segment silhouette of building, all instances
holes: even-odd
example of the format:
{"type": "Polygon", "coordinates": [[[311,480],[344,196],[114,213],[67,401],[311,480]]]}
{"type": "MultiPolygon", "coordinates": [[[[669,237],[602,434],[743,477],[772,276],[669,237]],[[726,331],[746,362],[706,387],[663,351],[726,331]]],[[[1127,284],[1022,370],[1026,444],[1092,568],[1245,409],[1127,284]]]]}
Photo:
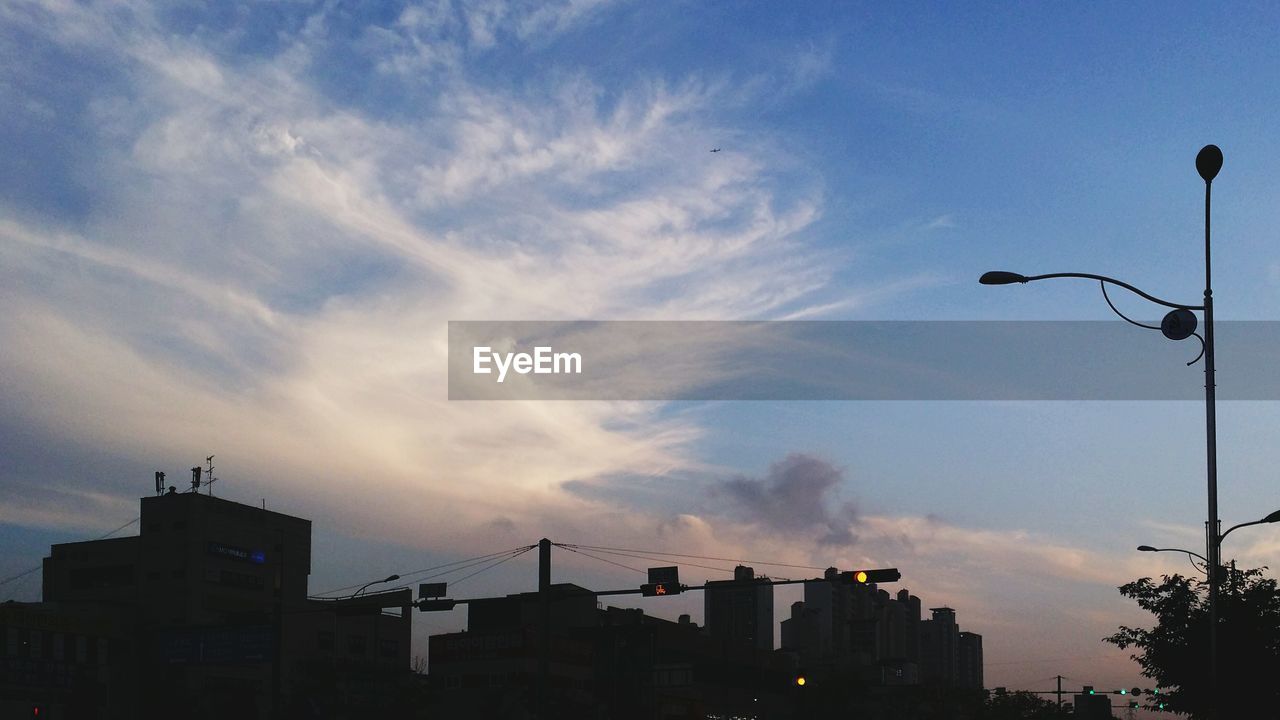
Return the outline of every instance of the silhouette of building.
{"type": "MultiPolygon", "coordinates": [[[[554,718],[660,719],[782,715],[793,666],[785,656],[744,643],[713,637],[683,616],[676,622],[650,616],[637,609],[599,608],[594,593],[573,584],[551,585],[550,672],[547,704],[554,718]]],[[[429,664],[434,701],[431,710],[443,717],[529,717],[536,701],[539,651],[538,594],[531,592],[469,602],[468,630],[430,637],[429,664]]]]}
{"type": "MultiPolygon", "coordinates": [[[[94,629],[76,633],[76,660],[80,660],[79,637],[97,641],[99,663],[105,646],[111,672],[96,674],[106,701],[100,717],[270,718],[283,716],[287,705],[323,687],[335,704],[385,696],[388,679],[409,671],[410,597],[408,590],[343,600],[312,600],[306,596],[311,557],[311,521],[207,495],[174,492],[142,499],[138,536],[53,545],[43,567],[43,600],[29,611],[66,617],[71,609],[105,619],[94,629]]],[[[41,631],[41,646],[69,648],[68,633],[41,631]]],[[[46,694],[48,703],[65,712],[58,694],[46,694]]]]}
{"type": "Polygon", "coordinates": [[[921,678],[924,683],[948,687],[954,687],[958,672],[958,630],[954,609],[946,607],[931,608],[932,618],[921,621],[921,678]]]}
{"type": "Polygon", "coordinates": [[[782,648],[796,653],[802,666],[813,672],[820,672],[872,686],[927,685],[948,688],[983,688],[983,664],[980,634],[959,631],[952,608],[933,608],[931,620],[921,620],[921,601],[904,588],[894,596],[873,584],[863,585],[842,580],[836,568],[828,568],[823,579],[804,583],[804,601],[792,603],[790,617],[782,622],[782,648]]]}
{"type": "Polygon", "coordinates": [[[782,622],[782,647],[797,652],[803,665],[808,668],[857,678],[865,682],[880,685],[918,684],[919,600],[904,590],[895,597],[873,585],[862,585],[842,581],[836,568],[828,568],[823,579],[804,583],[804,601],[793,604],[791,618],[782,622]]]}
{"type": "Polygon", "coordinates": [[[4,651],[0,658],[0,718],[54,717],[95,718],[133,718],[131,697],[121,695],[131,686],[134,675],[131,629],[112,613],[105,613],[95,606],[73,603],[22,603],[10,601],[0,605],[0,639],[4,639],[4,651]]]}
{"type": "Polygon", "coordinates": [[[832,646],[834,638],[831,614],[826,612],[821,608],[810,605],[803,601],[792,602],[790,610],[790,617],[781,621],[781,648],[797,653],[800,665],[807,669],[815,669],[833,664],[834,652],[832,646]]]}
{"type": "MultiPolygon", "coordinates": [[[[540,653],[540,597],[535,591],[473,601],[468,604],[468,629],[463,632],[432,635],[429,640],[429,676],[438,700],[433,710],[450,717],[525,717],[535,707],[540,653]]],[[[558,711],[573,716],[587,712],[592,705],[591,687],[594,675],[591,640],[577,636],[572,631],[597,625],[596,597],[587,589],[568,583],[550,586],[549,700],[558,711]]]]}
{"type": "Polygon", "coordinates": [[[734,644],[739,644],[766,651],[773,650],[773,587],[766,578],[756,578],[752,567],[737,565],[734,570],[734,580],[706,582],[704,592],[704,617],[708,633],[714,638],[734,644]]]}
{"type": "Polygon", "coordinates": [[[984,688],[983,664],[982,635],[961,630],[958,634],[957,655],[957,673],[956,686],[964,688],[984,688]]]}
{"type": "Polygon", "coordinates": [[[920,640],[921,602],[919,598],[913,595],[906,589],[901,589],[897,594],[897,600],[903,607],[903,619],[905,638],[905,657],[918,666],[920,661],[920,640]]]}

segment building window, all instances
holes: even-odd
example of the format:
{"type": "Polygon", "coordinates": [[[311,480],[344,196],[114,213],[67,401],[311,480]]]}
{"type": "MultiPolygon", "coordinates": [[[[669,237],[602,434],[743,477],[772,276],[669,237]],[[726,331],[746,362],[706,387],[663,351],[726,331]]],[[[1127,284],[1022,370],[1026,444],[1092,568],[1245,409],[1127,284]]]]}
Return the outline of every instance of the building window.
{"type": "Polygon", "coordinates": [[[348,635],[347,648],[349,654],[362,657],[366,655],[367,651],[367,638],[362,635],[348,635]]]}
{"type": "Polygon", "coordinates": [[[394,659],[398,654],[398,640],[384,638],[379,640],[379,653],[381,657],[394,659]]]}
{"type": "Polygon", "coordinates": [[[69,580],[72,587],[78,590],[127,586],[134,583],[134,565],[115,565],[111,566],[83,567],[72,569],[69,574],[69,580]]]}
{"type": "Polygon", "coordinates": [[[317,637],[317,649],[324,651],[332,651],[334,644],[334,634],[330,631],[319,631],[317,637]]]}
{"type": "Polygon", "coordinates": [[[253,590],[261,590],[263,587],[263,580],[260,576],[227,570],[220,570],[218,578],[218,584],[228,587],[253,590]]]}

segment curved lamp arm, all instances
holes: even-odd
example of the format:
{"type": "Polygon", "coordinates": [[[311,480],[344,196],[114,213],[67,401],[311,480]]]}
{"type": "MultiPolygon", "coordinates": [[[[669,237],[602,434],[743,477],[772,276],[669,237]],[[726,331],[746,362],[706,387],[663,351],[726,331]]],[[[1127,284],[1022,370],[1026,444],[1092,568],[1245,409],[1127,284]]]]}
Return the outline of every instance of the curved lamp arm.
{"type": "Polygon", "coordinates": [[[1233,526],[1219,536],[1218,541],[1220,542],[1230,533],[1236,529],[1243,527],[1260,524],[1265,524],[1274,523],[1280,521],[1280,509],[1261,519],[1243,523],[1233,526]]]}
{"type": "Polygon", "coordinates": [[[352,597],[358,596],[371,585],[391,582],[400,579],[399,574],[394,574],[384,579],[371,581],[365,584],[352,595],[352,597]]]}
{"type": "Polygon", "coordinates": [[[1204,310],[1204,306],[1174,303],[1158,298],[1122,281],[1105,276],[1088,273],[1054,273],[1031,276],[1025,276],[1015,273],[1004,271],[990,271],[982,275],[979,282],[983,284],[994,285],[1031,282],[1045,279],[1062,278],[1077,278],[1097,280],[1106,283],[1110,283],[1130,291],[1152,302],[1175,309],[1198,310],[1204,310]]]}
{"type": "Polygon", "coordinates": [[[1189,556],[1193,556],[1208,564],[1208,560],[1204,556],[1192,551],[1178,548],[1156,548],[1151,546],[1144,545],[1137,547],[1137,550],[1145,552],[1178,552],[1187,554],[1189,556]]]}

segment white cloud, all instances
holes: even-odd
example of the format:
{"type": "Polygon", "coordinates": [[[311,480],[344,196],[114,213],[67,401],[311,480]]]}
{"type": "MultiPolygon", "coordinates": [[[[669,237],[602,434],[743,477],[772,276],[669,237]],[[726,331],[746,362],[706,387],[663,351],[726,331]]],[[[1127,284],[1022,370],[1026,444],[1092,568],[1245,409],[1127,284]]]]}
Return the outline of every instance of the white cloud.
{"type": "Polygon", "coordinates": [[[949,229],[953,229],[957,227],[954,217],[950,214],[944,214],[937,217],[925,224],[924,229],[928,230],[949,229]]]}
{"type": "Polygon", "coordinates": [[[834,42],[828,41],[821,45],[811,43],[796,53],[788,60],[788,67],[791,76],[789,84],[794,91],[802,91],[810,89],[831,72],[833,62],[834,42]]]}
{"type": "MultiPolygon", "coordinates": [[[[655,405],[620,403],[451,403],[445,400],[445,330],[448,319],[764,317],[823,285],[828,271],[809,260],[795,236],[820,214],[816,198],[781,199],[769,170],[743,150],[708,160],[702,139],[712,134],[715,89],[693,81],[673,87],[645,80],[608,97],[582,77],[563,79],[538,92],[515,94],[456,79],[439,87],[430,113],[394,122],[336,106],[303,78],[298,60],[321,35],[316,17],[279,58],[231,65],[194,39],[168,35],[144,22],[116,33],[101,15],[96,50],[129,68],[124,87],[105,88],[89,107],[104,117],[93,213],[72,229],[57,218],[8,220],[0,228],[7,315],[0,325],[6,398],[17,391],[43,400],[26,417],[51,437],[142,459],[215,451],[224,462],[224,494],[269,485],[272,505],[333,514],[344,531],[449,547],[499,515],[519,527],[582,524],[570,518],[596,507],[559,489],[564,481],[625,473],[657,475],[694,464],[688,450],[703,430],[687,418],[663,419],[655,405]]],[[[480,45],[501,26],[529,33],[562,31],[595,11],[591,3],[546,10],[471,12],[468,40],[480,45]]],[[[398,23],[401,32],[448,33],[453,14],[443,7],[405,10],[398,23]]],[[[47,29],[50,41],[78,46],[91,40],[76,30],[97,11],[78,7],[47,29]]],[[[103,491],[130,498],[136,484],[122,479],[103,491]]]]}

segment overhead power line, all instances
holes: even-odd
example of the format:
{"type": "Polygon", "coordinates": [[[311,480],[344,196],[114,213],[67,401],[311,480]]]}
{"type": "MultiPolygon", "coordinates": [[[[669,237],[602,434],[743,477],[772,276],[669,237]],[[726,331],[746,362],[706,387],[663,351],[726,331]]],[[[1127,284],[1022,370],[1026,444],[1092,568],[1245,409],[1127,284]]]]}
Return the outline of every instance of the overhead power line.
{"type": "MultiPolygon", "coordinates": [[[[42,569],[43,564],[40,564],[6,578],[0,580],[0,586],[4,585],[23,578],[42,569]]],[[[126,523],[93,539],[95,540],[102,540],[138,522],[141,517],[136,517],[126,523]]]]}
{"type": "MultiPolygon", "coordinates": [[[[441,571],[431,575],[425,576],[417,579],[425,580],[446,575],[473,567],[483,563],[488,560],[529,550],[537,545],[528,545],[464,559],[431,567],[404,573],[399,573],[402,579],[435,571],[441,571]]],[[[312,597],[320,597],[358,588],[366,583],[362,582],[313,594],[312,597]]]]}
{"type": "Polygon", "coordinates": [[[449,582],[451,586],[454,587],[470,578],[494,568],[531,550],[537,546],[531,546],[519,550],[510,555],[471,573],[457,580],[449,582]]]}
{"type": "Polygon", "coordinates": [[[0,586],[23,578],[43,568],[42,564],[34,567],[9,577],[2,580],[0,580],[0,586]]]}
{"type": "Polygon", "coordinates": [[[825,570],[825,567],[747,559],[719,557],[645,550],[576,544],[571,547],[600,551],[613,551],[633,553],[640,553],[648,555],[664,556],[739,563],[746,564],[805,569],[814,570],[825,570]]]}
{"type": "Polygon", "coordinates": [[[556,546],[575,553],[582,555],[619,567],[644,574],[647,574],[647,571],[594,555],[567,545],[556,544],[556,546]]]}
{"type": "MultiPolygon", "coordinates": [[[[730,568],[711,566],[687,561],[683,561],[669,557],[656,557],[617,550],[596,548],[589,548],[598,552],[606,554],[645,560],[662,563],[674,563],[685,566],[694,567],[732,574],[734,571],[730,568]]],[[[584,546],[576,546],[560,545],[566,549],[580,549],[584,546]]]]}
{"type": "Polygon", "coordinates": [[[95,540],[105,539],[110,536],[136,523],[140,520],[140,516],[139,516],[116,528],[102,535],[98,536],[95,540]]]}

